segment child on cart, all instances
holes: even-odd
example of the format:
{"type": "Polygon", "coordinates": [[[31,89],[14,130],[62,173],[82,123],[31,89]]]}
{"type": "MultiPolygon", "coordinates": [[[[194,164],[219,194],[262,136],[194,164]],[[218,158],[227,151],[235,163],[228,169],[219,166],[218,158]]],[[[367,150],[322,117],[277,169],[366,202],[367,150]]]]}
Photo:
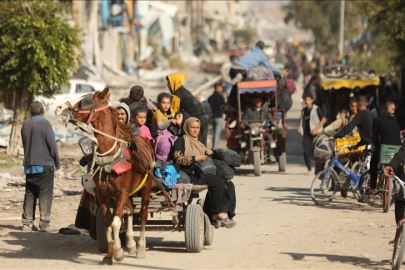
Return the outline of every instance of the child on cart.
{"type": "Polygon", "coordinates": [[[171,102],[171,95],[168,93],[164,92],[159,94],[157,99],[158,105],[159,108],[156,111],[153,117],[152,122],[151,131],[152,137],[156,138],[156,136],[162,134],[162,131],[167,129],[171,124],[175,124],[177,123],[176,119],[170,119],[169,121],[169,117],[168,113],[170,108],[171,102]]]}

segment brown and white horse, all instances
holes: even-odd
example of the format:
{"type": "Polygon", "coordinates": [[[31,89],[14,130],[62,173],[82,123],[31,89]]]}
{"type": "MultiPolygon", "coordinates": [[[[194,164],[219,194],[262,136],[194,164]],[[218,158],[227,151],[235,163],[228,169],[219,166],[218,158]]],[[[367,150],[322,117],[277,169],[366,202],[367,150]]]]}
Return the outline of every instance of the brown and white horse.
{"type": "Polygon", "coordinates": [[[104,225],[106,229],[106,236],[108,244],[108,251],[101,264],[111,265],[113,256],[116,261],[122,261],[124,257],[124,253],[120,243],[119,233],[122,222],[122,214],[125,206],[129,211],[126,235],[127,238],[126,247],[129,254],[136,254],[136,258],[144,258],[146,242],[145,237],[145,227],[148,215],[148,208],[152,183],[151,174],[155,173],[152,167],[153,159],[153,150],[149,142],[144,138],[140,136],[131,136],[128,125],[122,124],[118,119],[116,110],[108,105],[108,99],[110,95],[108,87],[103,90],[85,96],[71,107],[69,101],[57,107],[56,115],[69,116],[73,123],[77,120],[84,123],[91,123],[94,129],[106,134],[108,136],[95,132],[94,135],[98,141],[97,153],[92,158],[113,156],[117,153],[120,143],[112,138],[115,137],[132,144],[136,145],[137,149],[138,158],[130,151],[132,168],[119,176],[114,172],[108,173],[104,171],[99,172],[95,172],[93,179],[96,185],[96,196],[102,210],[104,219],[104,225]],[[142,205],[140,212],[141,229],[137,247],[133,237],[133,214],[134,210],[129,195],[136,190],[140,190],[142,205]],[[110,211],[111,198],[115,198],[115,216],[110,211]],[[139,156],[142,160],[138,160],[139,156]]]}

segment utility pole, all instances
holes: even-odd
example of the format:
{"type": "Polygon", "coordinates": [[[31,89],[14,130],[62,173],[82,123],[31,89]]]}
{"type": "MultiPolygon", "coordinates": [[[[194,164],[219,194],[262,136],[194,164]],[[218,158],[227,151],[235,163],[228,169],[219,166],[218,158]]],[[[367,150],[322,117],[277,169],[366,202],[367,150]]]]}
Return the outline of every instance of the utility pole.
{"type": "Polygon", "coordinates": [[[345,8],[345,0],[341,0],[341,4],[340,19],[340,37],[339,50],[339,54],[343,59],[344,43],[344,26],[345,8]]]}

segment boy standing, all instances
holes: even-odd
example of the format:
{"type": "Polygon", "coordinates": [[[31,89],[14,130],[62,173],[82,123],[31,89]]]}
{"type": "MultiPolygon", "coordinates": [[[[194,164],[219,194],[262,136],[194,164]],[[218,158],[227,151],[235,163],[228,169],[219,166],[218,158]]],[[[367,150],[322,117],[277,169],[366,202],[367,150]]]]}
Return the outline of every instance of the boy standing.
{"type": "MultiPolygon", "coordinates": [[[[297,130],[298,134],[303,135],[303,140],[304,158],[308,171],[305,175],[310,175],[312,169],[311,164],[310,156],[313,149],[313,141],[314,137],[320,134],[322,130],[323,125],[327,122],[323,112],[318,106],[313,104],[314,100],[312,94],[306,94],[303,96],[304,102],[306,107],[302,110],[301,115],[300,124],[297,130]]],[[[316,169],[315,174],[318,173],[316,169]]]]}
{"type": "Polygon", "coordinates": [[[388,102],[385,104],[379,104],[378,117],[373,120],[373,142],[375,147],[375,151],[372,156],[370,163],[370,188],[367,193],[375,193],[375,190],[377,182],[377,172],[379,160],[381,144],[391,145],[395,145],[399,146],[402,144],[400,137],[400,131],[396,116],[388,111],[390,109],[391,112],[395,112],[395,104],[388,102]]]}

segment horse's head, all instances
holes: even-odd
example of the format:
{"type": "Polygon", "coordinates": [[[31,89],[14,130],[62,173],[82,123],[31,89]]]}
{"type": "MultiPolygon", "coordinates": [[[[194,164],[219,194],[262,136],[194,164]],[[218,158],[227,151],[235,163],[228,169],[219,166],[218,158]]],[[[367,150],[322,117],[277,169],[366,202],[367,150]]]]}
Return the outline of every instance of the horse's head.
{"type": "Polygon", "coordinates": [[[64,122],[75,119],[79,121],[84,122],[87,124],[91,123],[93,120],[97,119],[96,113],[109,107],[108,102],[110,95],[108,86],[102,91],[97,91],[93,94],[89,94],[85,95],[78,100],[72,101],[68,101],[58,106],[55,112],[56,116],[62,116],[64,122]]]}

